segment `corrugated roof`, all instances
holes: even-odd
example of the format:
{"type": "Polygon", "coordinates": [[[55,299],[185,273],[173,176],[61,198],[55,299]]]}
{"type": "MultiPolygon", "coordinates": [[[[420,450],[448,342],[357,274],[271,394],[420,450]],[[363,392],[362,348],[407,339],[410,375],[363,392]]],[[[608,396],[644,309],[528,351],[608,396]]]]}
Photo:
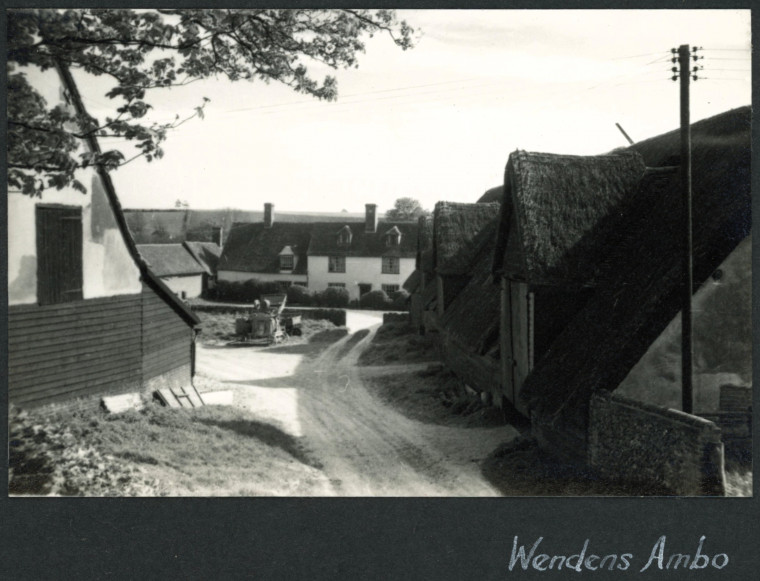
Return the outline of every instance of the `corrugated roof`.
{"type": "MultiPolygon", "coordinates": [[[[680,219],[681,195],[678,171],[666,173],[648,173],[641,182],[635,200],[607,241],[609,251],[605,259],[605,274],[588,303],[558,337],[527,378],[521,395],[532,407],[581,433],[585,430],[587,419],[586,409],[591,393],[601,389],[614,390],[680,310],[682,270],[680,219]]],[[[692,125],[693,195],[693,262],[695,283],[701,284],[751,231],[751,157],[750,110],[747,106],[692,125]]],[[[679,154],[681,144],[672,132],[631,146],[651,164],[668,167],[679,154]]]]}
{"type": "Polygon", "coordinates": [[[182,244],[143,244],[137,246],[140,253],[152,271],[158,276],[175,276],[201,274],[207,271],[205,269],[182,244]]]}

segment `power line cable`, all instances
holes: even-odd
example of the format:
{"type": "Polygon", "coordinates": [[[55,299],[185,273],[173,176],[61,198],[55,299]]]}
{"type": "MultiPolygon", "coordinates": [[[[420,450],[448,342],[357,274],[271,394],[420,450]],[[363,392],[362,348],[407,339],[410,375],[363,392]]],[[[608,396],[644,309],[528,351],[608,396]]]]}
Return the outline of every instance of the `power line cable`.
{"type": "MultiPolygon", "coordinates": [[[[383,93],[404,91],[417,88],[423,88],[463,82],[476,79],[473,78],[411,86],[360,93],[349,94],[342,97],[338,102],[328,104],[334,106],[355,103],[364,103],[376,101],[374,99],[356,100],[345,100],[354,97],[361,97],[383,93]]],[[[433,91],[414,91],[410,94],[402,94],[383,97],[377,100],[382,100],[429,94],[449,93],[453,91],[460,91],[483,87],[497,86],[505,84],[507,85],[524,82],[520,80],[490,81],[458,87],[433,91]]],[[[242,108],[224,111],[227,113],[234,113],[248,111],[260,111],[271,110],[276,111],[285,110],[299,110],[291,108],[300,105],[305,105],[309,107],[322,105],[322,102],[311,100],[304,100],[295,102],[242,108]]],[[[641,66],[645,67],[658,62],[668,60],[667,55],[641,66]]],[[[646,74],[651,71],[636,71],[632,73],[624,73],[624,75],[646,74]]],[[[566,81],[570,82],[581,82],[579,81],[566,81]]]]}

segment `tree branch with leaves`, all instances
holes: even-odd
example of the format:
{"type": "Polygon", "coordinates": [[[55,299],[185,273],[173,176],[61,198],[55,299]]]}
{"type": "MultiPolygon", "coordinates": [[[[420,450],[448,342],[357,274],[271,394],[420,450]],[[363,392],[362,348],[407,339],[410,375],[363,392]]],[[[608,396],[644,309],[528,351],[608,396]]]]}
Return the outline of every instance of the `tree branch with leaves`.
{"type": "Polygon", "coordinates": [[[309,71],[315,62],[334,69],[357,67],[357,55],[365,50],[365,38],[383,33],[403,50],[413,47],[415,31],[392,10],[169,9],[137,11],[125,9],[86,9],[70,10],[24,9],[8,11],[8,188],[38,197],[47,188],[73,187],[85,193],[85,187],[74,178],[77,170],[94,164],[111,171],[139,157],[150,161],[161,158],[168,132],[194,117],[202,118],[208,99],[204,98],[192,114],[168,123],[147,123],[145,117],[151,109],[148,91],[184,85],[213,77],[236,81],[245,80],[283,83],[295,91],[328,101],[337,99],[337,81],[332,75],[317,81],[309,71]],[[102,120],[77,114],[63,105],[49,105],[28,80],[25,67],[77,69],[94,76],[110,78],[114,85],[105,95],[114,102],[114,114],[102,120]],[[78,140],[91,136],[118,138],[132,143],[139,153],[128,160],[118,149],[82,153],[78,140]]]}

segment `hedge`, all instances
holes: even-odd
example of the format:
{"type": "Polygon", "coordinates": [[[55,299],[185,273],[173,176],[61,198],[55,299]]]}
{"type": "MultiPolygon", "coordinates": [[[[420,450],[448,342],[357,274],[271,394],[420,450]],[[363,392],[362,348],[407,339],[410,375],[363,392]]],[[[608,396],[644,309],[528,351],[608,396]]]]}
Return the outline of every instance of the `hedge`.
{"type": "Polygon", "coordinates": [[[381,290],[374,290],[364,294],[360,298],[360,307],[364,309],[383,310],[388,310],[391,305],[391,300],[385,292],[381,290]]]}
{"type": "Polygon", "coordinates": [[[344,308],[348,306],[349,302],[349,293],[347,289],[342,287],[327,287],[324,291],[315,293],[312,296],[312,304],[319,306],[338,308],[344,308]]]}

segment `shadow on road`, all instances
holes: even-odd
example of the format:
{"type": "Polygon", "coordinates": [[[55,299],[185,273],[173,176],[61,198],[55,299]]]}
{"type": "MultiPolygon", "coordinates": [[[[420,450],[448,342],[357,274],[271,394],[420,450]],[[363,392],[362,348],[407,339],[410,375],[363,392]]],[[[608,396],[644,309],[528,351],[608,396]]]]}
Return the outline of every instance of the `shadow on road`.
{"type": "Polygon", "coordinates": [[[258,387],[277,388],[287,388],[300,387],[295,375],[286,375],[286,376],[266,378],[259,378],[240,380],[225,380],[225,383],[230,384],[258,387]]]}
{"type": "Polygon", "coordinates": [[[314,468],[321,469],[322,465],[310,456],[296,438],[274,426],[266,423],[250,420],[236,420],[226,421],[206,419],[198,419],[201,423],[226,429],[247,437],[254,438],[267,445],[279,448],[300,462],[314,468]]]}
{"type": "Polygon", "coordinates": [[[364,338],[369,335],[370,331],[369,329],[361,329],[352,335],[349,339],[340,349],[336,356],[336,359],[339,360],[343,358],[364,338]]]}

